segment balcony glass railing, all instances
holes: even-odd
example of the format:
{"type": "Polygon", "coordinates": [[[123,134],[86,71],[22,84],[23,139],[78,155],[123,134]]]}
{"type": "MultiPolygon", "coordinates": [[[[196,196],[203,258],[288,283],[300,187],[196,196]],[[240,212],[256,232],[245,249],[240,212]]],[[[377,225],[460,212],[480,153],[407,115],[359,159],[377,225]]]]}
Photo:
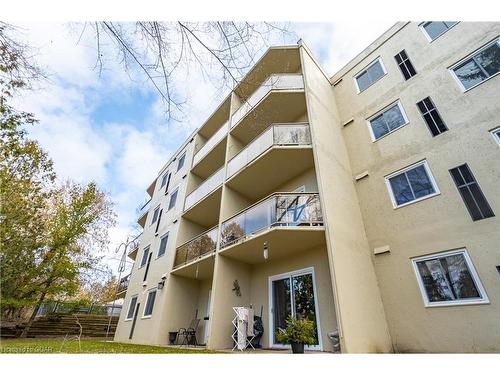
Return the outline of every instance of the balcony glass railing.
{"type": "Polygon", "coordinates": [[[272,74],[259,86],[232,116],[231,121],[231,128],[235,126],[250,110],[272,90],[299,90],[304,89],[303,79],[301,74],[272,74]]]}
{"type": "Polygon", "coordinates": [[[118,293],[120,293],[126,290],[127,290],[130,280],[131,274],[128,274],[128,275],[120,279],[118,287],[118,293]]]}
{"type": "Polygon", "coordinates": [[[186,197],[185,204],[185,210],[187,210],[213,191],[217,189],[223,183],[224,177],[224,171],[223,167],[208,177],[208,178],[186,197]]]}
{"type": "Polygon", "coordinates": [[[176,268],[191,262],[207,254],[216,250],[218,226],[217,226],[199,235],[193,239],[178,247],[176,253],[174,264],[174,268],[176,268]]]}
{"type": "Polygon", "coordinates": [[[212,148],[216,145],[227,135],[229,128],[229,122],[226,122],[213,134],[197,153],[193,156],[193,165],[195,165],[209,153],[212,148]]]}
{"type": "Polygon", "coordinates": [[[151,199],[150,199],[145,203],[141,207],[138,212],[138,218],[142,218],[149,210],[151,205],[151,199]]]}
{"type": "Polygon", "coordinates": [[[261,231],[274,227],[307,226],[323,225],[323,218],[320,203],[319,194],[315,193],[276,193],[233,217],[222,224],[221,231],[221,249],[232,244],[249,237],[261,231]]]}
{"type": "Polygon", "coordinates": [[[227,170],[227,179],[232,176],[255,159],[265,151],[275,145],[311,145],[311,139],[308,124],[276,124],[271,126],[255,139],[234,157],[228,162],[227,170]]]}

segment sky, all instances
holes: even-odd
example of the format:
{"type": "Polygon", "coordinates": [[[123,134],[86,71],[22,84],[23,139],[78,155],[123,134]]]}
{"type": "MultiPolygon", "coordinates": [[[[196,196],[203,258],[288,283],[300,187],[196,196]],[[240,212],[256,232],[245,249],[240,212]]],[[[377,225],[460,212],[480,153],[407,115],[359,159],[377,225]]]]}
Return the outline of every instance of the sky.
{"type": "MultiPolygon", "coordinates": [[[[30,137],[36,139],[51,157],[60,180],[71,179],[80,183],[96,182],[99,187],[111,196],[118,223],[110,232],[110,243],[104,259],[116,274],[119,256],[114,250],[133,231],[137,218],[136,209],[147,200],[146,189],[173,153],[195,129],[201,125],[223,99],[223,92],[194,68],[182,67],[186,73],[173,85],[186,100],[182,121],[168,121],[157,94],[143,76],[125,71],[116,57],[108,57],[101,73],[96,69],[96,49],[89,32],[81,36],[82,24],[44,23],[17,24],[19,39],[26,41],[36,52],[34,58],[49,77],[32,90],[25,92],[17,99],[17,107],[33,113],[40,123],[28,129],[30,137]]],[[[332,75],[378,37],[394,23],[386,20],[356,23],[351,22],[311,23],[293,23],[288,27],[295,33],[285,42],[295,44],[299,38],[305,41],[328,75],[332,75]]],[[[282,40],[275,43],[283,44],[282,40]]]]}

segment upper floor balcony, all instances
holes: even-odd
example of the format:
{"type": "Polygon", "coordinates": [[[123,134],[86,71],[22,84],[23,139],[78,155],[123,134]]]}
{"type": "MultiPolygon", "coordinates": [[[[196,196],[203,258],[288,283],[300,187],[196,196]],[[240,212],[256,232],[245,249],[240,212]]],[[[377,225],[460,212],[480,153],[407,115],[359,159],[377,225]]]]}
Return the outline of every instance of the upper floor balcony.
{"type": "Polygon", "coordinates": [[[176,269],[183,266],[200,259],[204,256],[215,252],[216,248],[218,233],[218,226],[216,226],[204,232],[187,242],[177,247],[173,268],[176,269]]]}
{"type": "Polygon", "coordinates": [[[314,166],[309,125],[305,123],[289,123],[285,124],[273,124],[246,146],[227,163],[227,186],[252,199],[257,199],[267,194],[285,182],[314,166]]]}
{"type": "Polygon", "coordinates": [[[210,176],[204,181],[187,196],[185,200],[184,210],[187,211],[206,197],[222,186],[224,179],[224,168],[220,168],[219,170],[214,173],[210,176]]]}
{"type": "Polygon", "coordinates": [[[136,259],[137,254],[142,236],[142,233],[141,233],[135,237],[130,243],[130,249],[128,252],[128,257],[134,260],[136,259]]]}
{"type": "Polygon", "coordinates": [[[150,209],[151,203],[151,199],[150,199],[140,208],[138,217],[138,221],[137,221],[139,225],[144,228],[146,223],[147,217],[147,215],[150,209]]]}
{"type": "Polygon", "coordinates": [[[304,91],[304,84],[302,74],[280,73],[282,74],[272,74],[253,92],[233,114],[231,118],[231,129],[235,127],[248,113],[258,106],[261,101],[272,92],[285,92],[304,91]]]}
{"type": "Polygon", "coordinates": [[[221,254],[252,264],[261,262],[269,258],[275,259],[324,244],[324,238],[323,217],[318,193],[275,193],[258,202],[223,222],[221,226],[221,254]],[[262,253],[267,249],[267,254],[262,253]]]}
{"type": "Polygon", "coordinates": [[[213,150],[215,151],[214,148],[219,145],[222,140],[227,136],[229,129],[229,122],[225,122],[206,142],[196,153],[193,158],[193,166],[195,166],[213,150]]]}
{"type": "Polygon", "coordinates": [[[120,298],[124,297],[128,288],[129,282],[130,282],[131,274],[126,275],[128,276],[122,277],[119,281],[119,282],[117,290],[117,298],[120,298]]]}

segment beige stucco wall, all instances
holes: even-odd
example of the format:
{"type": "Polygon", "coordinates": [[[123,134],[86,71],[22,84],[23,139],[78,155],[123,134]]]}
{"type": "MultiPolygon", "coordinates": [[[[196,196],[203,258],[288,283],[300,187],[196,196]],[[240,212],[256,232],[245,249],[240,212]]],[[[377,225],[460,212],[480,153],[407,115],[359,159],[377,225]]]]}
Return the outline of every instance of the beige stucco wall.
{"type": "MultiPolygon", "coordinates": [[[[347,72],[340,83],[334,87],[340,125],[353,118],[353,122],[341,130],[349,155],[353,176],[367,170],[370,175],[355,184],[370,249],[385,246],[390,246],[390,253],[372,256],[394,346],[397,351],[438,352],[469,352],[500,351],[500,299],[499,276],[495,268],[500,262],[500,223],[497,217],[473,222],[447,170],[467,162],[495,213],[500,214],[500,150],[488,130],[500,125],[499,76],[487,81],[467,92],[463,93],[448,71],[448,67],[500,34],[500,23],[471,23],[461,22],[430,44],[415,23],[410,23],[347,72]],[[467,249],[490,301],[487,305],[437,307],[425,307],[411,263],[410,258],[463,247],[467,249]],[[426,158],[438,186],[440,195],[394,210],[383,178],[387,174],[426,158]],[[406,126],[373,143],[366,122],[367,117],[399,98],[410,121],[406,126]],[[357,95],[352,76],[378,56],[382,57],[387,75],[362,93],[357,95]],[[450,130],[436,137],[432,137],[415,104],[427,96],[431,97],[450,130]],[[403,49],[406,51],[419,74],[405,82],[393,57],[403,49]]],[[[331,81],[341,78],[336,75],[331,81]]]]}

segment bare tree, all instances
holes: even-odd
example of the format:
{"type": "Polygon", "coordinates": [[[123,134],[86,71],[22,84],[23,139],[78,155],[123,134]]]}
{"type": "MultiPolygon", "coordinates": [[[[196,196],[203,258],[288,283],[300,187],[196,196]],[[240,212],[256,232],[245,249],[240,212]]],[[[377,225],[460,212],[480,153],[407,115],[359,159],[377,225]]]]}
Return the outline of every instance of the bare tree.
{"type": "Polygon", "coordinates": [[[230,89],[241,80],[260,54],[274,41],[284,41],[294,33],[288,31],[288,24],[261,22],[257,23],[241,22],[148,22],[120,23],[104,21],[83,24],[81,35],[91,30],[96,46],[96,69],[101,73],[106,62],[105,55],[115,53],[126,71],[137,70],[145,76],[161,99],[168,119],[175,119],[182,111],[185,100],[175,89],[176,85],[181,84],[180,74],[192,68],[200,70],[204,78],[210,80],[219,91],[230,89]]]}

